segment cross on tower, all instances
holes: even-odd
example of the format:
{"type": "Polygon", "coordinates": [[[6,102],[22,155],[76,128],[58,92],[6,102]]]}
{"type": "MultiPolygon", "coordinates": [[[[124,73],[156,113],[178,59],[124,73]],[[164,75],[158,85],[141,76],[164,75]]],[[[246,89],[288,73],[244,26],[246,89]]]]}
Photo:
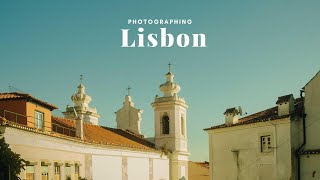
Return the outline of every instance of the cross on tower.
{"type": "Polygon", "coordinates": [[[170,73],[171,71],[171,66],[174,65],[169,62],[168,66],[169,70],[170,73]]]}
{"type": "Polygon", "coordinates": [[[129,86],[125,89],[128,91],[127,95],[130,96],[130,90],[133,89],[129,86]]]}
{"type": "Polygon", "coordinates": [[[83,79],[84,79],[82,73],[80,76],[80,81],[82,85],[83,79]]]}

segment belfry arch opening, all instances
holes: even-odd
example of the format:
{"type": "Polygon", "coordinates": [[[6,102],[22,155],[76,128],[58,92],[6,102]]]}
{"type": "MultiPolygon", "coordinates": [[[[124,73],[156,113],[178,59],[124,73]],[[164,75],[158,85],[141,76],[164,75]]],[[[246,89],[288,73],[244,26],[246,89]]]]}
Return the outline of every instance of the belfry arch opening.
{"type": "Polygon", "coordinates": [[[170,120],[168,115],[166,113],[163,117],[162,115],[161,124],[162,135],[163,134],[169,134],[170,130],[169,123],[170,120]]]}

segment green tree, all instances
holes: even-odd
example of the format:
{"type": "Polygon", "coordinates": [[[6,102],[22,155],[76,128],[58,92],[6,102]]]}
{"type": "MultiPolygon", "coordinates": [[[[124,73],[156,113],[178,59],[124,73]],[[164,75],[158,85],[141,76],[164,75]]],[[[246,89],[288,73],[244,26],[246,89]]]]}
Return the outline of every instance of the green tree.
{"type": "Polygon", "coordinates": [[[5,138],[1,138],[0,141],[0,179],[9,179],[10,176],[11,180],[18,180],[20,179],[18,176],[20,173],[23,168],[24,170],[24,165],[28,162],[21,158],[19,154],[17,154],[10,149],[8,144],[5,142],[5,138]]]}

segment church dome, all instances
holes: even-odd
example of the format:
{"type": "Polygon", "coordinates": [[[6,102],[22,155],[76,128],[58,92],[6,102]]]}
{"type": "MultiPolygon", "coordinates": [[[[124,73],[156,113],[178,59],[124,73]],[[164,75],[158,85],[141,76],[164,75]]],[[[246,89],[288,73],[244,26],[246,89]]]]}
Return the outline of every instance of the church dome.
{"type": "Polygon", "coordinates": [[[85,86],[82,84],[81,83],[78,87],[78,91],[71,96],[71,100],[75,103],[75,105],[83,104],[87,104],[91,102],[90,101],[93,99],[91,97],[85,94],[85,86]]]}
{"type": "Polygon", "coordinates": [[[173,79],[174,75],[170,72],[169,71],[166,75],[167,81],[164,83],[160,85],[160,91],[165,94],[163,95],[166,97],[174,96],[172,95],[179,93],[181,88],[180,87],[179,85],[174,82],[173,83],[173,79]]]}

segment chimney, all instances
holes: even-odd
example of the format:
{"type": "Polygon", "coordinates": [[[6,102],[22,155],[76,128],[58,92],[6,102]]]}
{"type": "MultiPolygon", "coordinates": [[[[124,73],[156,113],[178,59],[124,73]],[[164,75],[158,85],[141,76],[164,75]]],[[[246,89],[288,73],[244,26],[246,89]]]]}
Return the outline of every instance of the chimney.
{"type": "Polygon", "coordinates": [[[224,112],[225,118],[225,123],[226,125],[230,125],[238,123],[238,116],[239,112],[237,108],[236,110],[235,106],[234,108],[230,108],[228,109],[224,112]]]}
{"type": "Polygon", "coordinates": [[[77,118],[76,121],[76,137],[80,138],[82,140],[84,139],[84,135],[83,124],[83,115],[79,115],[81,116],[77,118]]]}
{"type": "Polygon", "coordinates": [[[290,95],[286,95],[284,96],[278,97],[278,99],[276,103],[278,107],[278,116],[288,115],[289,114],[293,112],[294,110],[294,106],[295,100],[292,94],[288,94],[290,95]]]}

